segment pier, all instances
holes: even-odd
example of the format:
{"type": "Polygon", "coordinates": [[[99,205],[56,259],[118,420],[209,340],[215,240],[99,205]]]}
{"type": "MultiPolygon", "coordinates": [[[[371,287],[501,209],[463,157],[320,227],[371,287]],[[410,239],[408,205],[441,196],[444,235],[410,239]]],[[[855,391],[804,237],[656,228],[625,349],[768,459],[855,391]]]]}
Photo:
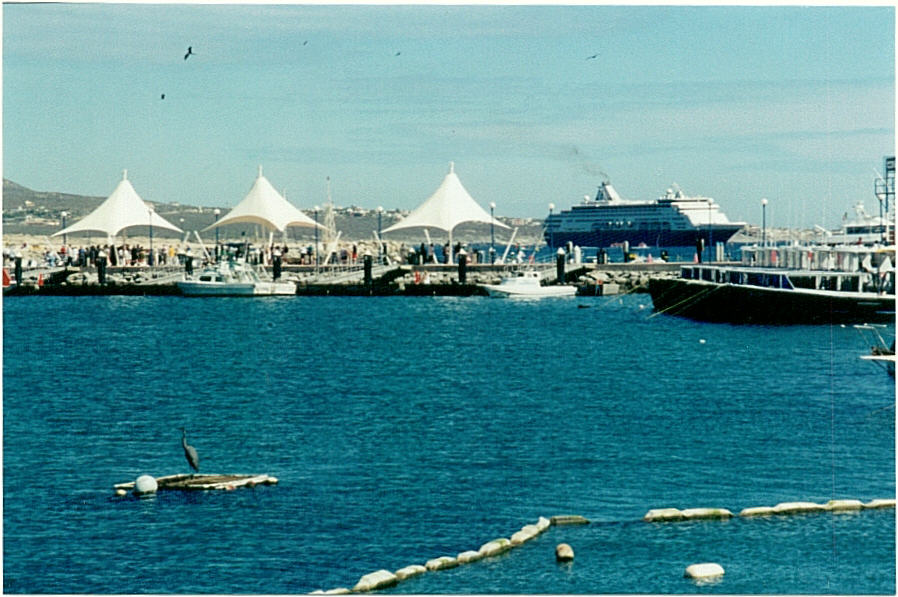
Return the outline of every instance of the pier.
{"type": "MultiPolygon", "coordinates": [[[[537,269],[546,280],[557,280],[556,265],[542,264],[516,264],[497,265],[483,264],[467,265],[464,276],[460,275],[459,266],[440,264],[413,265],[403,264],[374,266],[366,283],[363,265],[344,266],[284,265],[281,270],[282,278],[296,280],[298,296],[487,296],[481,284],[497,284],[503,274],[522,269],[537,269]]],[[[141,266],[137,267],[107,267],[104,273],[104,283],[100,284],[98,267],[71,267],[26,271],[21,284],[4,288],[4,296],[154,296],[181,295],[176,282],[184,278],[183,268],[175,266],[154,267],[141,266]]],[[[640,262],[596,264],[565,264],[564,283],[578,286],[579,295],[590,296],[647,291],[650,278],[674,278],[681,263],[659,262],[640,262]]]]}

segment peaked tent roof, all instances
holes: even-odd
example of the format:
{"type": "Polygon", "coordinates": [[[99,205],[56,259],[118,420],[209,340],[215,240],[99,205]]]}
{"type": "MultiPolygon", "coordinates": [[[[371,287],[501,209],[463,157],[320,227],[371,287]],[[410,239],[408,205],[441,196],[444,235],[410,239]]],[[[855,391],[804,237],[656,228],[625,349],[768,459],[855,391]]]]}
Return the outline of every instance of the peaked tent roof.
{"type": "Polygon", "coordinates": [[[127,170],[124,170],[122,179],[108,198],[93,211],[74,224],[51,235],[58,236],[75,232],[88,231],[95,231],[104,232],[109,236],[116,236],[126,228],[136,226],[151,226],[182,233],[181,229],[167,221],[153,210],[151,205],[145,202],[136,192],[127,177],[127,170]]]}
{"type": "Polygon", "coordinates": [[[493,217],[480,207],[463,186],[460,180],[454,171],[454,163],[450,161],[450,170],[434,193],[423,203],[402,220],[383,230],[384,233],[400,229],[414,227],[430,227],[444,230],[450,233],[460,223],[470,221],[492,223],[502,228],[510,228],[493,217]]]}
{"type": "Polygon", "coordinates": [[[203,230],[207,231],[225,225],[241,223],[249,223],[258,224],[278,231],[283,232],[287,226],[324,227],[307,216],[283,197],[262,174],[262,169],[260,165],[258,176],[247,195],[228,213],[213,224],[203,230]]]}

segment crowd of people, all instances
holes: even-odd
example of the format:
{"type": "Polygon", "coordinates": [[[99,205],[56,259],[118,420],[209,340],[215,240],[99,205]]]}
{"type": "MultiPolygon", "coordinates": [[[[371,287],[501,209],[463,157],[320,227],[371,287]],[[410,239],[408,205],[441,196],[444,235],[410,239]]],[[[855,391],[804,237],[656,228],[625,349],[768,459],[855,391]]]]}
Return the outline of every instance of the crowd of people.
{"type": "MultiPolygon", "coordinates": [[[[316,265],[316,252],[313,244],[290,248],[287,243],[273,245],[229,242],[208,248],[193,248],[185,243],[156,245],[151,248],[139,243],[106,244],[90,243],[79,245],[73,243],[54,245],[24,242],[3,248],[4,265],[12,266],[15,262],[25,269],[68,267],[96,267],[101,256],[108,267],[185,267],[190,260],[190,265],[216,261],[227,255],[243,258],[253,265],[272,266],[275,260],[284,265],[316,265]]],[[[322,251],[317,260],[317,265],[332,265],[351,266],[360,265],[364,255],[370,255],[382,264],[404,263],[416,265],[449,263],[450,247],[448,242],[438,245],[423,242],[416,246],[394,242],[355,241],[340,244],[326,254],[322,251]]],[[[468,264],[493,263],[497,256],[493,250],[474,250],[457,241],[452,248],[453,262],[457,262],[463,250],[468,264]]],[[[512,249],[509,260],[521,262],[527,253],[518,245],[512,249]]]]}

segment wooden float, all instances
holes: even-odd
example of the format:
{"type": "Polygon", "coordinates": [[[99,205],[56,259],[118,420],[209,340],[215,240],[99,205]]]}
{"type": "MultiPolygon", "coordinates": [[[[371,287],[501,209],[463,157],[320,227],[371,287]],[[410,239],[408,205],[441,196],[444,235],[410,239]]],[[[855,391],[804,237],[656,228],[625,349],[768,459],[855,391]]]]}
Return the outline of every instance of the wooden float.
{"type": "MultiPolygon", "coordinates": [[[[278,483],[278,479],[266,474],[176,474],[156,478],[157,486],[157,491],[172,490],[185,491],[208,490],[231,490],[242,487],[254,487],[258,485],[274,485],[278,483]]],[[[119,495],[121,491],[129,492],[135,489],[136,481],[114,484],[114,488],[119,495]]]]}

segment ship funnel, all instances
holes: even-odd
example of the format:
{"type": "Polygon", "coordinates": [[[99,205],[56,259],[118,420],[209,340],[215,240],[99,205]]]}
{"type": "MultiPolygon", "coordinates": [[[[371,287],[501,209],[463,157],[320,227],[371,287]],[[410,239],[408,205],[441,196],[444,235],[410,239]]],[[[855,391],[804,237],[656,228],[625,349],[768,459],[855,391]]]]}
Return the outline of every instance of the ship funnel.
{"type": "Polygon", "coordinates": [[[596,197],[596,201],[613,202],[621,201],[621,198],[610,182],[606,181],[599,186],[596,197]]]}

